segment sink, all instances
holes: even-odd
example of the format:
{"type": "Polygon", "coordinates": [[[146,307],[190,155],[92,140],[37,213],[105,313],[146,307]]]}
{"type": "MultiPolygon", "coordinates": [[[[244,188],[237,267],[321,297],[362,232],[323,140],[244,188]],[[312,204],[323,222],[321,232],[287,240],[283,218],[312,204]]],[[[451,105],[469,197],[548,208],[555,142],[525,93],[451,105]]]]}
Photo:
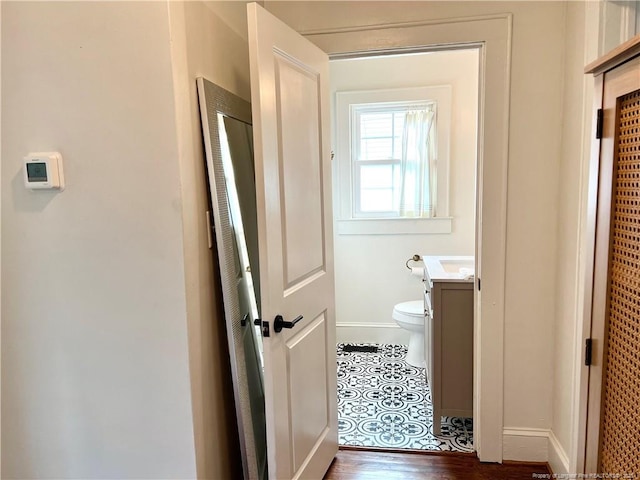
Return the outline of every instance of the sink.
{"type": "Polygon", "coordinates": [[[459,273],[466,274],[473,273],[474,269],[474,262],[473,258],[470,260],[463,259],[449,260],[440,260],[439,262],[445,272],[450,273],[459,273]]]}
{"type": "Polygon", "coordinates": [[[425,265],[425,279],[433,281],[468,282],[472,282],[475,269],[475,260],[473,256],[423,256],[423,261],[425,265]]]}

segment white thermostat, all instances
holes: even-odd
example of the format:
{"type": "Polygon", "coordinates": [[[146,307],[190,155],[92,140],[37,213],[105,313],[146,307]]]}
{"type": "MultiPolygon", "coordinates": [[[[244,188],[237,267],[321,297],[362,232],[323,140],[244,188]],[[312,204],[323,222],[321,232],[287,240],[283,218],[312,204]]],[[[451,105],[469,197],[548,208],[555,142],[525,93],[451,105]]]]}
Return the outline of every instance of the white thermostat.
{"type": "Polygon", "coordinates": [[[24,181],[26,188],[33,189],[53,189],[64,190],[64,180],[62,160],[61,154],[57,152],[41,152],[39,153],[29,153],[24,159],[24,181]]]}

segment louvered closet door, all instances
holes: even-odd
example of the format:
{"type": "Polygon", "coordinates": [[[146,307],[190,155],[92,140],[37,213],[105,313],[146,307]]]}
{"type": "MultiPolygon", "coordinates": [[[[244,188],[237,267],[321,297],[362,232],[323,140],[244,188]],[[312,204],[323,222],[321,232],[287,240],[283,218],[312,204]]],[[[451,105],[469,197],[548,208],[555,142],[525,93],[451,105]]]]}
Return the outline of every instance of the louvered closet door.
{"type": "MultiPolygon", "coordinates": [[[[594,287],[594,329],[601,323],[602,337],[595,370],[602,377],[590,384],[590,396],[594,402],[599,401],[599,419],[597,472],[602,473],[629,474],[640,473],[640,84],[640,63],[622,66],[617,74],[605,74],[604,91],[605,122],[601,153],[598,225],[594,287]],[[603,318],[595,319],[600,313],[603,318]]],[[[599,337],[596,330],[593,337],[599,337]]]]}
{"type": "Polygon", "coordinates": [[[612,205],[611,244],[609,259],[609,307],[602,404],[602,428],[600,454],[600,471],[605,472],[640,472],[640,90],[619,98],[619,111],[617,115],[618,133],[616,144],[617,160],[615,167],[612,205]]]}

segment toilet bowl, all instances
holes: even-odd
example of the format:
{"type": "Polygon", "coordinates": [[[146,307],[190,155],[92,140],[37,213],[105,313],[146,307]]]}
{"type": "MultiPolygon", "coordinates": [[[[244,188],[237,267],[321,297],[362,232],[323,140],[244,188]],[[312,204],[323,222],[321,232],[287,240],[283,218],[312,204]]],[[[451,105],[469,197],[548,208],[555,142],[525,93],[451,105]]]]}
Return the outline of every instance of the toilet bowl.
{"type": "Polygon", "coordinates": [[[400,303],[394,306],[392,317],[400,327],[410,332],[410,337],[409,344],[405,361],[414,367],[425,368],[424,336],[425,314],[423,301],[419,300],[417,301],[411,301],[400,303]]]}

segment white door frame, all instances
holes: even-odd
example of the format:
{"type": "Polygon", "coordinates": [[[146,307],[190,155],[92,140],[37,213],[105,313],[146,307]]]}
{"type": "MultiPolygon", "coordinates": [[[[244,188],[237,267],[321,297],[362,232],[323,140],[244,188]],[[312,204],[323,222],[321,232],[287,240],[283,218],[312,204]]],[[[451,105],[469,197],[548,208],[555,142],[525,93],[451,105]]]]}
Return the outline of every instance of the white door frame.
{"type": "MultiPolygon", "coordinates": [[[[582,204],[580,250],[581,254],[579,259],[577,315],[576,335],[579,341],[578,347],[574,358],[577,375],[573,386],[574,392],[574,408],[573,429],[572,433],[575,439],[570,455],[569,472],[585,473],[587,421],[588,414],[589,378],[589,367],[584,365],[583,346],[586,339],[591,337],[591,326],[596,232],[596,217],[598,197],[598,191],[600,156],[600,140],[596,138],[596,122],[592,121],[590,130],[591,148],[589,159],[581,175],[583,195],[586,199],[582,204]]],[[[593,80],[593,106],[587,106],[590,115],[601,107],[603,94],[603,75],[593,80]]]]}
{"type": "Polygon", "coordinates": [[[465,45],[480,47],[480,96],[478,134],[479,149],[477,166],[476,245],[477,272],[482,281],[482,290],[476,294],[476,312],[474,320],[474,446],[480,460],[487,462],[501,462],[503,457],[504,335],[504,305],[506,254],[507,176],[508,156],[512,19],[511,13],[487,16],[300,32],[332,57],[361,56],[377,53],[419,50],[430,48],[454,48],[465,45]]]}

